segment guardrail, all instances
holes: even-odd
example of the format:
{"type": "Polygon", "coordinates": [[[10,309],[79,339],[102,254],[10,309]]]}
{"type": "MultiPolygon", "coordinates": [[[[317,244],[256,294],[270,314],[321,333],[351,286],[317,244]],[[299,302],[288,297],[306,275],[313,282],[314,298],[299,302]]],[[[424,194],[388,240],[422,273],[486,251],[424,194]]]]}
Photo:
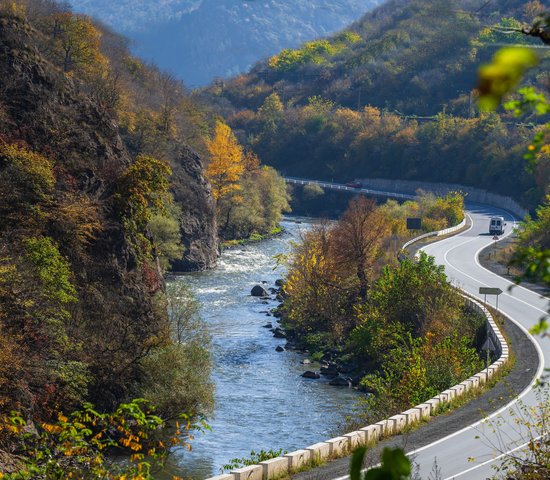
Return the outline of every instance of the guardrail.
{"type": "MultiPolygon", "coordinates": [[[[234,470],[229,473],[213,477],[208,480],[272,480],[286,476],[310,464],[331,460],[347,454],[359,446],[376,442],[384,438],[401,432],[406,428],[432,416],[436,415],[440,406],[446,404],[489,381],[509,360],[509,350],[508,345],[489,311],[479,302],[463,295],[468,306],[477,312],[485,316],[488,329],[488,335],[493,342],[499,355],[498,359],[482,371],[428,400],[405,411],[371,425],[366,426],[358,430],[307,447],[257,464],[234,470]]],[[[460,224],[451,228],[419,236],[404,245],[403,249],[415,242],[428,236],[441,236],[458,230],[465,225],[465,220],[460,224]]]]}
{"type": "Polygon", "coordinates": [[[365,186],[360,188],[351,187],[331,182],[302,179],[294,177],[284,177],[288,183],[304,185],[309,184],[317,184],[322,187],[337,190],[360,193],[367,195],[406,200],[412,200],[418,197],[414,192],[421,190],[439,195],[444,195],[454,191],[460,191],[465,193],[467,201],[497,206],[505,210],[510,211],[522,219],[529,213],[514,200],[510,197],[492,193],[482,189],[456,184],[450,184],[401,180],[377,179],[365,179],[357,180],[365,186]]]}
{"type": "Polygon", "coordinates": [[[344,185],[327,182],[303,179],[292,177],[284,177],[284,180],[288,183],[296,184],[300,185],[315,184],[328,189],[344,191],[355,193],[361,193],[372,196],[376,196],[406,200],[414,200],[418,195],[407,194],[359,187],[351,187],[344,185]]]}
{"type": "Polygon", "coordinates": [[[435,231],[423,234],[407,242],[403,245],[402,250],[404,250],[411,245],[416,242],[422,239],[437,236],[442,236],[459,231],[466,225],[466,217],[459,224],[453,227],[450,227],[446,229],[438,231],[435,231]]]}

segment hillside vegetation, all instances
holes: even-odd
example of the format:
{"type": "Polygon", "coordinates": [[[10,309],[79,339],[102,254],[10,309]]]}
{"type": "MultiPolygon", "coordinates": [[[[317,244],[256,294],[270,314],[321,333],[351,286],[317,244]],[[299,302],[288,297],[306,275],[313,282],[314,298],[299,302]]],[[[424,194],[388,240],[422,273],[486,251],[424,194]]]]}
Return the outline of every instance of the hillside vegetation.
{"type": "MultiPolygon", "coordinates": [[[[388,1],[339,34],[326,39],[305,43],[300,49],[283,51],[221,87],[216,84],[203,93],[226,117],[241,139],[246,142],[269,164],[290,175],[347,181],[354,177],[382,177],[463,183],[514,196],[531,207],[543,198],[548,180],[547,161],[540,162],[535,177],[524,172],[523,152],[542,119],[527,114],[518,119],[507,113],[487,114],[478,112],[475,87],[476,70],[481,63],[487,61],[502,43],[534,43],[525,35],[504,33],[492,27],[515,27],[524,22],[529,23],[544,8],[539,1],[523,2],[518,1],[490,2],[458,0],[449,1],[388,1]]],[[[541,86],[548,80],[543,68],[547,58],[545,50],[540,49],[541,67],[531,72],[527,82],[541,86]]]]}
{"type": "Polygon", "coordinates": [[[300,347],[308,350],[314,359],[326,361],[329,367],[346,373],[352,383],[373,394],[357,412],[359,423],[375,422],[422,402],[482,369],[482,362],[477,350],[483,340],[485,325],[483,317],[466,309],[462,296],[448,283],[443,267],[435,265],[433,258],[422,253],[417,261],[406,258],[397,261],[397,253],[392,246],[395,236],[405,234],[405,217],[418,212],[430,223],[427,228],[442,228],[459,223],[463,217],[463,198],[457,194],[443,198],[424,197],[419,203],[409,202],[401,206],[392,201],[377,207],[374,201],[359,196],[352,200],[343,216],[332,225],[322,224],[307,232],[288,258],[289,269],[284,284],[285,299],[280,309],[283,316],[283,324],[290,339],[300,347]]]}

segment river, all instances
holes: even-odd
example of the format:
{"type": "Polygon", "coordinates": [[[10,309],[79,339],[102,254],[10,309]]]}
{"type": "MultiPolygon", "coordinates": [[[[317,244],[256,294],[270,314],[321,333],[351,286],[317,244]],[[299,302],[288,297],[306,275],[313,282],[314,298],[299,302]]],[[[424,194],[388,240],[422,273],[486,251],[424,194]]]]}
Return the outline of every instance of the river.
{"type": "Polygon", "coordinates": [[[215,385],[215,411],[209,421],[212,431],[197,435],[192,443],[193,450],[189,452],[179,449],[170,459],[169,473],[187,478],[202,479],[221,473],[219,468],[233,458],[250,456],[251,450],[283,449],[289,451],[302,448],[335,435],[345,416],[350,413],[357,399],[357,393],[352,389],[329,386],[326,379],[308,380],[299,375],[311,367],[299,363],[307,356],[295,352],[287,351],[279,353],[275,349],[278,345],[285,346],[286,340],[276,339],[264,325],[268,322],[276,324],[276,319],[263,313],[279,303],[272,300],[266,306],[260,299],[250,296],[251,287],[264,281],[266,288],[274,286],[276,279],[284,275],[282,267],[276,267],[275,255],[288,252],[292,241],[298,240],[300,233],[311,226],[306,219],[299,223],[291,219],[285,219],[282,224],[286,232],[278,237],[254,244],[225,250],[215,270],[188,274],[173,280],[188,282],[201,304],[201,316],[207,321],[212,336],[213,374],[215,385]]]}

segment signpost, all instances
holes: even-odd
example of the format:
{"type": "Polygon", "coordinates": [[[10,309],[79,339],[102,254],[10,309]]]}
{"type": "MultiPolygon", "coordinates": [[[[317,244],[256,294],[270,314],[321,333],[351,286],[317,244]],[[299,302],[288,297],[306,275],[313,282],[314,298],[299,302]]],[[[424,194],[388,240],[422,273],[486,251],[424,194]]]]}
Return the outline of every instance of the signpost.
{"type": "Polygon", "coordinates": [[[421,218],[407,218],[406,221],[407,226],[407,230],[420,230],[422,229],[421,222],[421,218]]]}
{"type": "Polygon", "coordinates": [[[497,287],[480,287],[479,290],[479,294],[481,294],[485,295],[484,302],[486,304],[487,295],[496,295],[496,309],[498,310],[498,296],[504,292],[499,288],[497,287]]]}

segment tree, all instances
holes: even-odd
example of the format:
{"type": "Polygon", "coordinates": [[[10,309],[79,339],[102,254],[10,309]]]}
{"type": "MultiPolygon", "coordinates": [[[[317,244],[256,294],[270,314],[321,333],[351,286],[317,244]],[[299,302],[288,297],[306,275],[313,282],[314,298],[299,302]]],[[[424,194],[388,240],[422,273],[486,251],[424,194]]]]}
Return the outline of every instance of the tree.
{"type": "Polygon", "coordinates": [[[126,235],[137,250],[139,254],[143,253],[148,254],[150,243],[146,238],[147,227],[152,218],[153,214],[163,212],[170,199],[168,191],[169,185],[168,179],[172,172],[168,164],[151,156],[139,154],[135,161],[124,173],[120,181],[118,191],[115,197],[116,204],[124,226],[126,235]]]}
{"type": "Polygon", "coordinates": [[[274,92],[268,96],[258,111],[259,117],[264,125],[264,130],[267,130],[271,132],[275,131],[277,126],[278,121],[282,118],[284,107],[282,103],[278,94],[274,92]]]}
{"type": "Polygon", "coordinates": [[[355,269],[360,286],[358,294],[360,298],[366,299],[373,267],[380,254],[380,248],[384,239],[389,232],[389,227],[387,219],[377,207],[375,201],[361,196],[353,199],[332,233],[335,245],[334,254],[337,262],[351,269],[355,269]]]}
{"type": "Polygon", "coordinates": [[[183,254],[184,248],[181,242],[180,221],[182,213],[181,208],[172,202],[165,212],[153,214],[148,224],[148,228],[154,243],[155,250],[163,270],[168,270],[170,266],[170,261],[180,259],[183,254]]]}
{"type": "Polygon", "coordinates": [[[213,137],[206,140],[207,148],[211,157],[206,169],[206,175],[212,186],[212,192],[214,197],[217,201],[241,189],[239,182],[244,172],[243,154],[243,150],[234,135],[229,126],[219,120],[216,124],[213,137]]]}
{"type": "Polygon", "coordinates": [[[88,17],[84,15],[76,14],[69,12],[58,13],[53,15],[53,37],[56,45],[60,52],[60,63],[65,73],[68,73],[74,70],[79,70],[85,73],[104,70],[107,65],[107,58],[101,53],[100,46],[100,42],[101,34],[88,17]]]}

